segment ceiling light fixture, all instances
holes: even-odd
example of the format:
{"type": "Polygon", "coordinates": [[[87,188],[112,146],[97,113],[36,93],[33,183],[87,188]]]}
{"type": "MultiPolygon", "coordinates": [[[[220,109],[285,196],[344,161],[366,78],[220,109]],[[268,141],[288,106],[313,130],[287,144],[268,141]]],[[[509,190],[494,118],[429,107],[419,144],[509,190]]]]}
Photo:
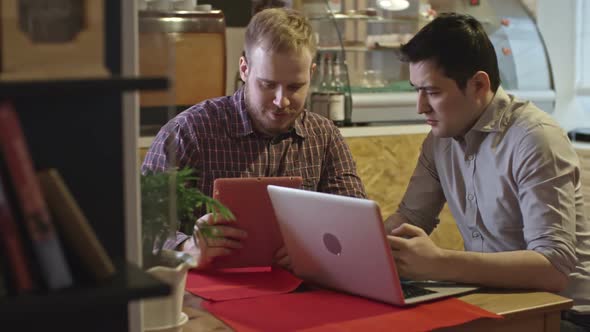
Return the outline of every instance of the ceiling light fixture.
{"type": "Polygon", "coordinates": [[[385,10],[394,11],[398,11],[407,9],[410,6],[409,1],[405,0],[377,0],[379,7],[385,10]]]}

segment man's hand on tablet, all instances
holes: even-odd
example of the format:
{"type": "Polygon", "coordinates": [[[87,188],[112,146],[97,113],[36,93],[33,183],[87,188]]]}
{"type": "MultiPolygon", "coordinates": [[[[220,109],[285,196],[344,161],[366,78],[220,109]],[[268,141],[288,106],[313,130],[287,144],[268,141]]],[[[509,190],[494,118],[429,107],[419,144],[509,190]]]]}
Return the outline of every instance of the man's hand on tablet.
{"type": "Polygon", "coordinates": [[[193,236],[183,243],[181,250],[191,254],[197,259],[197,269],[207,269],[217,257],[229,255],[236,249],[242,248],[241,240],[247,238],[247,233],[239,228],[233,226],[228,222],[224,220],[214,218],[212,214],[206,214],[196,221],[194,228],[193,236]]]}

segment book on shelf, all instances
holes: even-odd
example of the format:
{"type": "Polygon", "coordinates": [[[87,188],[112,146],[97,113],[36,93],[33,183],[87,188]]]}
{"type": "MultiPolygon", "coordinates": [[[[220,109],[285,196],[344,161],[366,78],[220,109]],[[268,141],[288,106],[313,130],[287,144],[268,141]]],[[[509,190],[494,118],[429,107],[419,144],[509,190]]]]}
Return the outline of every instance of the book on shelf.
{"type": "Polygon", "coordinates": [[[6,186],[3,182],[2,172],[0,175],[0,246],[4,254],[3,260],[6,267],[5,271],[6,279],[10,281],[11,289],[16,294],[33,290],[35,287],[31,272],[28,265],[29,260],[25,252],[21,235],[5,191],[6,186]]]}
{"type": "MultiPolygon", "coordinates": [[[[0,298],[5,296],[8,294],[4,276],[5,272],[2,270],[0,270],[0,298]]],[[[0,263],[2,263],[1,260],[0,258],[0,263]]]]}
{"type": "Polygon", "coordinates": [[[58,232],[63,240],[66,251],[74,253],[72,255],[83,269],[86,275],[97,281],[103,280],[114,275],[115,271],[114,265],[104,248],[98,239],[93,229],[68,188],[64,180],[56,169],[49,169],[38,172],[38,176],[42,192],[48,205],[54,219],[58,232]]]}
{"type": "Polygon", "coordinates": [[[0,104],[0,151],[6,164],[7,174],[11,181],[18,204],[28,239],[38,265],[41,278],[49,289],[58,289],[68,287],[73,284],[73,278],[50,214],[41,192],[38,180],[36,176],[31,158],[19,120],[11,102],[3,100],[0,104]]]}

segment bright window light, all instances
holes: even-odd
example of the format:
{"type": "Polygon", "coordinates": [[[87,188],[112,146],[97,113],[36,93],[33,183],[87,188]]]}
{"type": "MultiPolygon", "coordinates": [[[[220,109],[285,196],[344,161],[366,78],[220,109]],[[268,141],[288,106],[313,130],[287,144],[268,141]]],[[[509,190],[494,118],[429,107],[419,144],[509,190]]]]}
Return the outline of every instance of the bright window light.
{"type": "Polygon", "coordinates": [[[398,11],[403,10],[409,7],[409,2],[406,0],[378,0],[378,6],[385,10],[396,11],[398,11]]]}

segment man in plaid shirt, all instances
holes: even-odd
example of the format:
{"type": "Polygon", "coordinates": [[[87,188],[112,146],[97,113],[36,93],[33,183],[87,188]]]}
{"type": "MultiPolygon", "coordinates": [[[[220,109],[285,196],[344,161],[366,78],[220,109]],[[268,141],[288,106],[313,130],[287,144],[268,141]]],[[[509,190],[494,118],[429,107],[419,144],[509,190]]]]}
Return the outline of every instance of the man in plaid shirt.
{"type": "MultiPolygon", "coordinates": [[[[205,194],[211,197],[213,181],[217,178],[243,177],[302,176],[303,189],[363,198],[367,196],[356,172],[355,164],[349,149],[338,129],[330,120],[304,109],[304,105],[310,84],[311,77],[316,65],[312,62],[316,49],[315,41],[310,24],[301,14],[289,9],[275,8],[261,11],[253,17],[247,28],[245,39],[245,55],[240,58],[239,67],[241,77],[246,85],[232,95],[204,101],[184,111],[167,123],[160,131],[151,146],[142,165],[142,173],[163,171],[171,167],[190,167],[196,169],[199,178],[195,185],[205,194]],[[170,154],[175,156],[175,162],[169,159],[170,154]]],[[[175,242],[169,241],[165,246],[191,253],[196,257],[200,268],[205,268],[217,257],[231,254],[233,250],[241,247],[240,240],[247,236],[244,231],[226,224],[215,224],[209,214],[197,219],[194,237],[178,232],[175,242]],[[204,237],[198,229],[199,224],[207,224],[214,237],[204,237]]],[[[289,266],[289,259],[284,248],[278,251],[275,258],[278,265],[289,266]]]]}

